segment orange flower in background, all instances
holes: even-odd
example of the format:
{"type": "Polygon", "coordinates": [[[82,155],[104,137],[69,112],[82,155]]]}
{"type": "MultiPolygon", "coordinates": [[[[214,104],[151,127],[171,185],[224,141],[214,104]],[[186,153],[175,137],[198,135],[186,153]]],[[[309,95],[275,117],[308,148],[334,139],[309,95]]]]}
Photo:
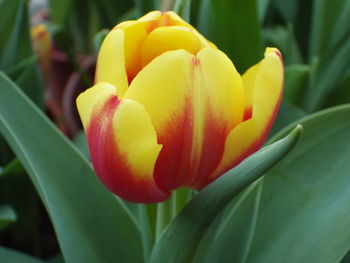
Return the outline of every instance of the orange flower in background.
{"type": "Polygon", "coordinates": [[[77,102],[78,109],[87,137],[92,163],[97,175],[107,188],[122,198],[132,202],[147,203],[165,201],[170,195],[172,191],[182,186],[200,190],[221,175],[238,164],[245,158],[259,149],[265,140],[277,113],[283,88],[283,65],[280,53],[276,48],[267,48],[263,59],[241,76],[227,56],[174,13],[154,11],[135,21],[129,21],[119,24],[106,36],[99,53],[95,78],[96,85],[79,95],[77,102]]]}

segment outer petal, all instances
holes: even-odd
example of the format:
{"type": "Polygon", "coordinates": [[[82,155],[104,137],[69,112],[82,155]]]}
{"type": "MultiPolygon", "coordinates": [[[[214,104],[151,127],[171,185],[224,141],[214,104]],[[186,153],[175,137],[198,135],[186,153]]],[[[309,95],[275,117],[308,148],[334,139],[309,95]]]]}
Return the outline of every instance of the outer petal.
{"type": "Polygon", "coordinates": [[[143,69],[136,77],[125,95],[125,98],[133,99],[144,105],[151,118],[157,132],[158,142],[162,144],[163,148],[157,160],[155,170],[155,177],[157,182],[162,188],[170,190],[182,186],[188,186],[199,189],[203,183],[203,178],[209,178],[209,174],[214,170],[221,158],[225,138],[229,131],[243,119],[243,89],[240,77],[231,62],[222,52],[212,49],[203,49],[196,57],[183,50],[167,52],[156,58],[143,69]]]}
{"type": "Polygon", "coordinates": [[[117,28],[112,30],[106,37],[103,42],[100,49],[97,61],[95,77],[95,83],[105,82],[113,84],[117,89],[119,97],[124,94],[128,87],[128,80],[124,63],[125,60],[124,55],[124,32],[120,29],[117,28]]]}
{"type": "Polygon", "coordinates": [[[109,84],[101,83],[88,90],[80,95],[77,100],[78,108],[80,114],[85,123],[86,130],[90,153],[91,160],[97,175],[105,185],[106,187],[119,196],[129,201],[141,203],[149,203],[162,201],[168,198],[169,192],[161,190],[156,184],[153,176],[154,166],[162,145],[157,145],[157,137],[149,116],[142,105],[132,100],[118,100],[115,92],[115,88],[109,84]]]}
{"type": "MultiPolygon", "coordinates": [[[[265,57],[258,65],[248,70],[243,77],[247,92],[251,92],[254,94],[246,96],[252,98],[252,118],[242,123],[232,130],[226,140],[224,154],[219,166],[211,178],[214,179],[221,174],[230,169],[239,163],[245,158],[260,148],[264,142],[273,123],[277,113],[281,100],[283,88],[283,63],[281,55],[277,49],[271,48],[267,48],[265,52],[265,57]]],[[[249,106],[249,98],[247,104],[249,106]]]]}

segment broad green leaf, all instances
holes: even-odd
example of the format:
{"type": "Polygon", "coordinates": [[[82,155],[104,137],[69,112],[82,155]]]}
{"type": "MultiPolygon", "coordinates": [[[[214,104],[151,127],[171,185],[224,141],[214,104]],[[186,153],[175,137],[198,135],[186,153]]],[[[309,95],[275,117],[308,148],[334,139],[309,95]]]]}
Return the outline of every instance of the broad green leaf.
{"type": "Polygon", "coordinates": [[[10,206],[6,205],[0,205],[0,230],[4,229],[5,228],[10,224],[16,221],[17,217],[15,211],[10,206]]]}
{"type": "MultiPolygon", "coordinates": [[[[349,249],[350,245],[350,193],[349,189],[350,181],[350,164],[349,160],[350,152],[350,143],[349,139],[350,129],[350,104],[322,111],[307,117],[299,122],[304,126],[304,133],[299,143],[291,153],[268,172],[266,177],[265,175],[258,217],[251,247],[246,263],[269,263],[273,262],[294,263],[316,262],[321,263],[332,263],[339,262],[349,249]]],[[[279,138],[288,132],[289,128],[277,138],[279,138]]]]}
{"type": "Polygon", "coordinates": [[[257,153],[249,157],[238,166],[226,173],[197,194],[184,208],[158,239],[152,253],[150,262],[154,263],[159,262],[191,262],[198,245],[206,230],[215,219],[226,206],[232,200],[251,183],[260,177],[270,168],[291,150],[300,136],[302,127],[298,127],[289,135],[277,142],[264,148],[257,153]]]}
{"type": "Polygon", "coordinates": [[[248,0],[244,1],[238,0],[203,0],[200,7],[200,11],[198,15],[198,30],[202,33],[220,49],[226,53],[233,61],[239,72],[243,73],[246,69],[259,61],[263,55],[263,51],[257,6],[256,0],[248,0]]]}
{"type": "Polygon", "coordinates": [[[45,263],[39,259],[33,257],[25,254],[21,252],[13,250],[8,248],[2,247],[0,247],[0,255],[1,263],[45,263]]]}
{"type": "Polygon", "coordinates": [[[202,240],[197,250],[193,261],[194,263],[213,262],[232,262],[233,258],[235,263],[244,262],[251,243],[252,232],[254,231],[261,191],[261,180],[257,180],[244,191],[240,195],[232,204],[227,207],[222,216],[222,218],[210,226],[202,240]],[[222,255],[222,251],[225,251],[226,255],[222,255]],[[236,247],[233,251],[232,247],[236,247]]]}
{"type": "Polygon", "coordinates": [[[88,145],[84,131],[80,131],[75,137],[73,141],[77,149],[80,150],[81,154],[86,157],[87,160],[90,160],[89,149],[88,150],[88,145]]]}
{"type": "Polygon", "coordinates": [[[122,203],[103,187],[94,174],[90,164],[86,160],[74,147],[47,119],[5,75],[0,73],[0,130],[29,174],[51,218],[64,256],[67,262],[81,263],[90,262],[98,263],[113,262],[143,262],[142,244],[139,230],[122,203]]]}

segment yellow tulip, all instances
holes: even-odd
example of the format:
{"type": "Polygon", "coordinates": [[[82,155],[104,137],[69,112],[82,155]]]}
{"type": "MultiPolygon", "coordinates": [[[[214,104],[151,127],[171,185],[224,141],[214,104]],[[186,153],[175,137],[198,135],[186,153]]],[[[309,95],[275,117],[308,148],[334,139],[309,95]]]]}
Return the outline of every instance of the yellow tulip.
{"type": "Polygon", "coordinates": [[[274,48],[267,48],[263,59],[241,76],[237,71],[229,58],[173,12],[164,12],[154,11],[135,21],[123,22],[112,29],[103,42],[98,57],[95,79],[96,85],[81,94],[77,100],[78,109],[87,137],[92,163],[97,175],[109,190],[122,198],[132,202],[147,203],[165,201],[173,190],[183,186],[199,190],[239,163],[262,146],[274,120],[280,103],[283,87],[283,62],[279,51],[274,48]]]}

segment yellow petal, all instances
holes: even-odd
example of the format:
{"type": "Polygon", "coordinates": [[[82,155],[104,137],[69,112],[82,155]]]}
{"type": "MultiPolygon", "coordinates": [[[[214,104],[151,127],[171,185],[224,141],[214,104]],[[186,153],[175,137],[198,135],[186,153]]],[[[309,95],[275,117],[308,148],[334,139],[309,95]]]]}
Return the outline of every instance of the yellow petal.
{"type": "Polygon", "coordinates": [[[244,77],[245,88],[248,92],[252,91],[252,94],[247,97],[252,96],[252,118],[242,123],[232,130],[227,138],[225,145],[225,151],[219,166],[213,176],[216,177],[239,163],[245,158],[257,150],[261,147],[271,127],[276,115],[280,104],[283,88],[283,64],[279,50],[272,48],[267,48],[265,52],[265,58],[260,62],[258,66],[253,66],[253,69],[249,69],[244,77]]]}
{"type": "Polygon", "coordinates": [[[142,62],[143,66],[147,65],[148,63],[156,57],[167,51],[179,49],[186,49],[189,53],[196,54],[202,47],[200,40],[196,36],[191,29],[187,27],[179,26],[169,26],[167,27],[159,27],[153,30],[147,37],[144,42],[141,50],[142,58],[142,62]]]}
{"type": "Polygon", "coordinates": [[[116,142],[120,153],[124,155],[132,171],[135,176],[145,176],[153,178],[153,171],[156,160],[161,149],[161,145],[157,144],[157,138],[155,130],[148,113],[147,113],[142,105],[132,100],[122,100],[122,102],[115,113],[113,119],[113,127],[116,138],[117,138],[116,142]]]}
{"type": "Polygon", "coordinates": [[[93,111],[97,110],[98,112],[102,108],[107,100],[111,97],[116,95],[116,90],[114,86],[108,83],[99,83],[92,87],[88,89],[79,95],[77,99],[77,106],[80,117],[85,130],[86,130],[90,122],[93,111]]]}
{"type": "Polygon", "coordinates": [[[157,133],[158,142],[162,144],[163,148],[157,161],[155,174],[157,182],[165,189],[173,189],[182,185],[199,188],[203,182],[198,178],[199,171],[209,173],[214,170],[221,157],[226,136],[230,130],[243,119],[243,91],[242,82],[231,61],[222,52],[212,49],[204,49],[198,53],[197,58],[184,50],[169,51],[157,57],[144,68],[139,73],[133,81],[125,95],[125,99],[132,99],[142,104],[150,115],[157,133]]]}
{"type": "Polygon", "coordinates": [[[162,146],[157,143],[157,139],[154,127],[151,122],[149,114],[145,110],[143,106],[136,102],[131,100],[119,100],[115,93],[115,89],[111,84],[103,83],[99,83],[80,95],[77,100],[78,110],[85,127],[91,160],[97,175],[109,190],[128,201],[144,203],[159,202],[164,200],[169,196],[169,192],[161,190],[156,183],[153,174],[155,163],[162,146]]]}
{"type": "Polygon", "coordinates": [[[124,41],[124,32],[119,28],[113,30],[107,35],[102,44],[99,53],[97,61],[95,77],[95,83],[105,82],[110,83],[115,86],[117,90],[118,96],[122,97],[128,87],[128,80],[125,68],[124,41]]]}

